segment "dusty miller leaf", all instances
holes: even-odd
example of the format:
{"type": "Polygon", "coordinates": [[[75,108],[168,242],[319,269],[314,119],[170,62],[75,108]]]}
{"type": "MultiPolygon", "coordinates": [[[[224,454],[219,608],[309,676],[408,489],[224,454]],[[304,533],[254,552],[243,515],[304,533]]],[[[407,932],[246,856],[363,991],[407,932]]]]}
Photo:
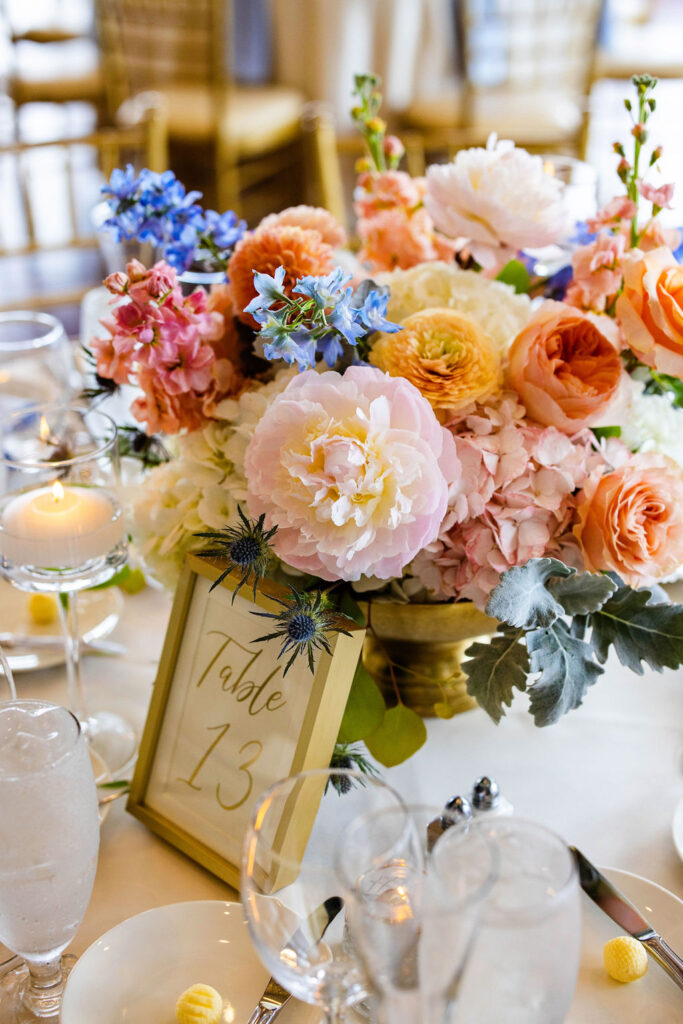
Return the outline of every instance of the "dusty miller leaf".
{"type": "Polygon", "coordinates": [[[524,634],[523,628],[505,630],[495,635],[489,643],[474,642],[465,652],[467,659],[463,663],[463,669],[467,676],[467,690],[498,725],[505,712],[504,705],[511,706],[514,688],[525,691],[529,666],[527,650],[521,640],[524,634]]]}
{"type": "Polygon", "coordinates": [[[553,558],[530,559],[525,565],[511,568],[502,575],[499,583],[492,591],[486,607],[486,613],[511,626],[528,629],[548,625],[564,614],[564,609],[546,587],[548,580],[555,576],[565,577],[575,574],[576,570],[553,558]]]}
{"type": "Polygon", "coordinates": [[[554,723],[563,715],[581,705],[585,693],[603,671],[593,658],[593,649],[589,643],[572,635],[566,623],[559,619],[546,628],[538,628],[527,633],[526,641],[529,654],[531,671],[541,675],[529,688],[530,711],[537,726],[545,726],[554,723]]]}
{"type": "Polygon", "coordinates": [[[549,589],[563,607],[565,614],[572,616],[577,615],[585,615],[599,609],[616,590],[617,586],[608,576],[590,573],[575,574],[568,577],[552,580],[549,585],[549,589]]]}
{"type": "Polygon", "coordinates": [[[636,590],[629,587],[621,587],[600,609],[589,617],[593,628],[592,641],[598,660],[602,663],[606,661],[610,645],[613,645],[620,662],[635,673],[643,675],[642,660],[656,671],[661,672],[664,667],[677,668],[683,663],[683,606],[674,604],[649,604],[652,596],[648,589],[636,590]]]}

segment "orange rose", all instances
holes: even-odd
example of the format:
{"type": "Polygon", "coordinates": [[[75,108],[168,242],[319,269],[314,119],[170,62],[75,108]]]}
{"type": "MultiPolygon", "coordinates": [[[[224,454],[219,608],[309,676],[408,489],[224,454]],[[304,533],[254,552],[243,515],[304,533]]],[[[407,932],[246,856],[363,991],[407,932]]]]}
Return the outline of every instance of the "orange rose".
{"type": "Polygon", "coordinates": [[[643,453],[635,455],[619,469],[603,474],[602,468],[592,473],[578,497],[578,523],[573,529],[583,552],[585,567],[593,571],[614,571],[628,584],[635,586],[645,585],[672,574],[683,562],[683,472],[676,462],[663,454],[643,453]]]}
{"type": "Polygon", "coordinates": [[[624,290],[617,300],[616,311],[628,345],[642,362],[663,372],[683,379],[683,268],[668,249],[662,247],[647,253],[635,250],[623,257],[624,290]]]}
{"type": "Polygon", "coordinates": [[[547,301],[513,342],[509,354],[508,376],[511,385],[518,393],[530,416],[539,422],[572,434],[599,421],[605,423],[611,415],[615,416],[626,378],[616,347],[605,333],[615,333],[613,323],[607,318],[596,317],[559,302],[547,301]]]}
{"type": "Polygon", "coordinates": [[[472,402],[489,396],[500,388],[501,370],[498,355],[493,342],[472,319],[449,308],[430,308],[410,315],[403,322],[401,331],[394,334],[382,334],[374,344],[369,358],[371,363],[393,376],[404,377],[412,383],[430,403],[434,409],[458,410],[472,402]]]}

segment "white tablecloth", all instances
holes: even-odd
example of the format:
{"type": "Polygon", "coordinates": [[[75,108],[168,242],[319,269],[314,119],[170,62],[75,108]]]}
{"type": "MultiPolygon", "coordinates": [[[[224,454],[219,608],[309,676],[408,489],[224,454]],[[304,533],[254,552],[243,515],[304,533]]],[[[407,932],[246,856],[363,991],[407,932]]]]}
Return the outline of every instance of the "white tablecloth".
{"type": "MultiPolygon", "coordinates": [[[[683,867],[672,842],[671,821],[676,804],[683,796],[683,672],[651,673],[637,677],[613,663],[587,696],[583,706],[549,729],[536,729],[525,710],[522,696],[498,728],[478,709],[447,721],[431,720],[427,745],[410,761],[384,774],[408,799],[440,803],[456,792],[465,793],[477,775],[492,773],[518,812],[558,831],[600,865],[618,867],[647,877],[680,895],[683,890],[683,867]]],[[[103,826],[99,865],[91,903],[72,948],[78,954],[105,931],[131,915],[159,905],[186,900],[235,898],[229,888],[125,813],[125,800],[115,801],[103,826]]],[[[166,594],[149,589],[125,599],[124,615],[112,637],[127,646],[128,654],[121,658],[87,657],[84,665],[91,708],[120,711],[142,729],[171,603],[166,594]]],[[[18,677],[19,696],[64,702],[66,698],[64,671],[57,668],[18,677]]]]}

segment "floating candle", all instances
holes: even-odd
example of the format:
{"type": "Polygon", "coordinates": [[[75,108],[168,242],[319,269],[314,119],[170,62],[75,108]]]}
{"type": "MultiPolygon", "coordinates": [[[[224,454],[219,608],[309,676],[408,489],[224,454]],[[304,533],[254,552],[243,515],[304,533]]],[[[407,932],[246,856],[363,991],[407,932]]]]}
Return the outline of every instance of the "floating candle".
{"type": "Polygon", "coordinates": [[[121,508],[114,495],[103,488],[74,485],[63,485],[57,480],[53,485],[29,490],[7,497],[0,515],[0,553],[5,561],[42,568],[75,568],[93,559],[106,555],[124,539],[124,526],[121,508]]]}

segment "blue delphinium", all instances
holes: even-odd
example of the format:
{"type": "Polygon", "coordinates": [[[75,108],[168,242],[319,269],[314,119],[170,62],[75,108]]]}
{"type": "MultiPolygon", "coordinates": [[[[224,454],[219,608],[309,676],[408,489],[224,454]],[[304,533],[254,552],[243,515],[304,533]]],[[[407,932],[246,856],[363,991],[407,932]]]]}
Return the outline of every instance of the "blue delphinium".
{"type": "Polygon", "coordinates": [[[171,170],[159,174],[144,168],[137,176],[130,164],[125,170],[114,169],[108,184],[101,188],[112,214],[103,225],[113,232],[117,240],[137,240],[151,243],[160,250],[164,258],[179,272],[186,270],[201,252],[206,254],[221,267],[225,267],[230,253],[247,228],[245,222],[239,220],[232,210],[220,215],[214,210],[204,210],[197,202],[202,193],[195,191],[188,192],[171,170]]]}
{"type": "Polygon", "coordinates": [[[258,323],[265,357],[270,360],[282,359],[289,364],[296,363],[300,370],[312,367],[319,354],[330,368],[343,356],[345,343],[354,348],[370,331],[381,330],[391,334],[401,327],[386,318],[388,293],[377,288],[362,287],[354,294],[349,284],[351,277],[338,267],[327,275],[303,277],[297,280],[289,297],[284,290],[285,269],[281,266],[272,275],[254,272],[254,285],[258,295],[244,308],[258,323]]]}

